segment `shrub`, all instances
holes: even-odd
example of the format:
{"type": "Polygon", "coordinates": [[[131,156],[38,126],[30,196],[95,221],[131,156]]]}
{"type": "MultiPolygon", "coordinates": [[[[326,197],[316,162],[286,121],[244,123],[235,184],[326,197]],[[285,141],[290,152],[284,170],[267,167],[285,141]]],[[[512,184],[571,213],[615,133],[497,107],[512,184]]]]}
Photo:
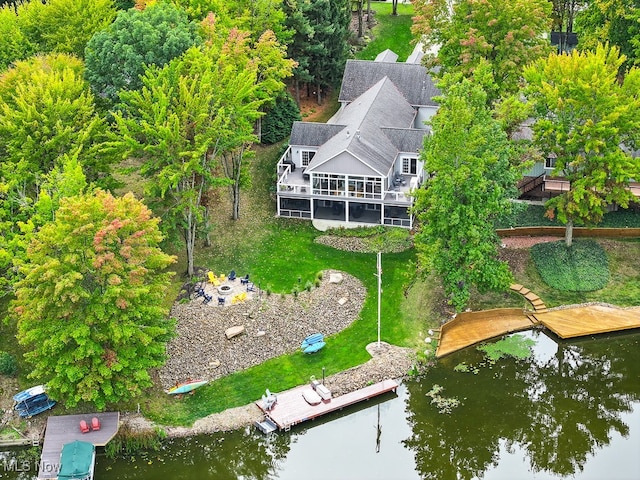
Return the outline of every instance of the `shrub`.
{"type": "Polygon", "coordinates": [[[544,282],[551,287],[561,291],[586,292],[602,289],[609,282],[609,273],[608,262],[605,252],[599,244],[592,240],[574,240],[572,247],[566,247],[564,241],[560,241],[537,244],[531,248],[531,253],[534,263],[544,282]]]}
{"type": "MultiPolygon", "coordinates": [[[[524,227],[533,226],[564,226],[556,218],[550,219],[545,216],[546,208],[542,205],[519,204],[510,215],[501,216],[495,223],[496,228],[524,227]]],[[[595,227],[623,228],[640,228],[640,216],[632,208],[626,209],[620,208],[619,210],[610,212],[605,214],[601,223],[595,227]]]]}
{"type": "Polygon", "coordinates": [[[301,120],[300,111],[294,99],[286,92],[278,97],[274,106],[267,112],[262,121],[261,143],[266,144],[273,144],[285,138],[290,135],[292,126],[294,121],[301,120]]]}
{"type": "Polygon", "coordinates": [[[7,352],[1,351],[0,354],[0,374],[8,376],[15,376],[18,370],[17,363],[16,359],[12,355],[7,352]]]}

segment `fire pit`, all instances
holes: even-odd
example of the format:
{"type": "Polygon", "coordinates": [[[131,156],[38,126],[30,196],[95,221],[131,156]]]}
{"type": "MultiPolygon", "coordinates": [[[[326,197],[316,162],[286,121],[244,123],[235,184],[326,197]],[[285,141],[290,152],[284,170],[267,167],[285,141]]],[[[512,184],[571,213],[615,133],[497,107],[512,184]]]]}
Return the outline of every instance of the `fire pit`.
{"type": "Polygon", "coordinates": [[[217,287],[219,294],[223,295],[227,295],[231,293],[232,289],[233,288],[229,285],[222,285],[218,287],[217,287]]]}

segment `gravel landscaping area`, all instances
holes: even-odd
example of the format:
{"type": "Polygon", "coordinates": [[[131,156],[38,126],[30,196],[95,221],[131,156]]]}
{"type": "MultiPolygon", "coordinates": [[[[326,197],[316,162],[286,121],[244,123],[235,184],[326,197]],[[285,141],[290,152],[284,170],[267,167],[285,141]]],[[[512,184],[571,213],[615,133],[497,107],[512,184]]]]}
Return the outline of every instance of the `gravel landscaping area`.
{"type": "MultiPolygon", "coordinates": [[[[218,306],[216,299],[205,305],[201,298],[174,305],[170,315],[177,319],[177,336],[167,346],[168,360],[160,372],[160,378],[164,389],[189,379],[203,378],[213,380],[284,354],[296,351],[306,336],[318,332],[327,336],[345,329],[357,318],[364,302],[366,291],[362,283],[355,277],[336,271],[325,271],[319,286],[295,295],[267,295],[263,292],[252,292],[246,301],[232,305],[229,298],[225,306],[218,306]],[[226,338],[225,331],[234,326],[244,326],[244,332],[230,339],[226,338]]],[[[235,290],[243,288],[237,279],[234,285],[235,290]]],[[[207,289],[215,288],[208,284],[207,289]]]]}

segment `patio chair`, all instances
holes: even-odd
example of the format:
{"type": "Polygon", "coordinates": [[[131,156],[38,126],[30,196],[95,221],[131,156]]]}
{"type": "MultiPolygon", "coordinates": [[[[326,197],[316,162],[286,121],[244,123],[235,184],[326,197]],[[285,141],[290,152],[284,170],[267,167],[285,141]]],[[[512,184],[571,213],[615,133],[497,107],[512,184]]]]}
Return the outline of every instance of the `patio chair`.
{"type": "Polygon", "coordinates": [[[194,299],[201,297],[205,295],[205,292],[203,288],[201,287],[196,287],[194,290],[195,295],[194,299]]]}
{"type": "Polygon", "coordinates": [[[255,284],[251,282],[248,282],[246,285],[246,291],[249,292],[256,292],[255,284]]]}
{"type": "Polygon", "coordinates": [[[225,297],[218,297],[218,306],[224,306],[225,304],[225,297]]]}
{"type": "Polygon", "coordinates": [[[229,272],[228,280],[233,281],[236,279],[236,274],[235,270],[231,270],[230,274],[229,272]]]}
{"type": "Polygon", "coordinates": [[[204,304],[206,305],[207,304],[212,300],[212,296],[205,293],[203,293],[204,298],[203,303],[204,304]]]}
{"type": "Polygon", "coordinates": [[[84,434],[89,432],[90,430],[90,429],[86,421],[85,420],[81,420],[79,424],[80,431],[84,434]]]}
{"type": "Polygon", "coordinates": [[[91,423],[91,427],[92,431],[96,431],[100,430],[101,426],[99,419],[97,417],[93,417],[91,423]]]}
{"type": "Polygon", "coordinates": [[[244,278],[241,278],[241,284],[243,285],[247,285],[249,282],[249,274],[246,274],[244,278]]]}

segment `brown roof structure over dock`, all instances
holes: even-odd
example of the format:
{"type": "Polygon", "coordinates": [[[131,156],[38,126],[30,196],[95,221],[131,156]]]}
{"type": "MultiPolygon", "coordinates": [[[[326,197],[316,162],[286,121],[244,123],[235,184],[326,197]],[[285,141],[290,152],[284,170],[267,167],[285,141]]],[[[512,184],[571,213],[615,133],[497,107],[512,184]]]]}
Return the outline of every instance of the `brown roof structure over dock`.
{"type": "Polygon", "coordinates": [[[76,415],[50,416],[47,421],[38,475],[39,479],[56,479],[60,466],[60,457],[63,445],[77,440],[92,443],[96,446],[105,446],[117,433],[119,426],[119,412],[105,412],[76,415]],[[83,419],[90,427],[93,416],[100,421],[100,429],[82,433],[80,429],[80,423],[83,419]]]}

